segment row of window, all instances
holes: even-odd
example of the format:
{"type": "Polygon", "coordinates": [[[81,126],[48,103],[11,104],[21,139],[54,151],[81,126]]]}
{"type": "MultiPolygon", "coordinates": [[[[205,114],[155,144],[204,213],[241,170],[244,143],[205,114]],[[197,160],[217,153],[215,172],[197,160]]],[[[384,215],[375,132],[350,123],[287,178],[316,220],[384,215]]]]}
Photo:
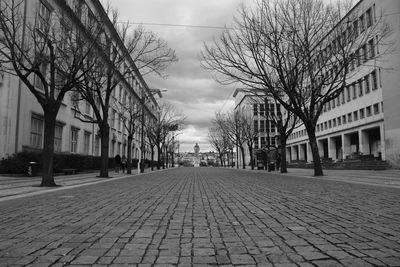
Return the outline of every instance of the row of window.
{"type": "Polygon", "coordinates": [[[259,132],[261,133],[266,132],[275,133],[276,129],[275,128],[275,123],[274,121],[266,120],[254,120],[254,130],[255,132],[259,132]]]}
{"type": "Polygon", "coordinates": [[[374,70],[365,76],[345,87],[341,94],[335,99],[328,102],[324,105],[323,112],[326,112],[330,110],[340,106],[340,105],[368,94],[373,91],[378,89],[378,83],[377,72],[378,71],[374,70]]]}
{"type": "MultiPolygon", "coordinates": [[[[318,69],[324,67],[326,60],[322,60],[328,58],[333,54],[335,54],[338,49],[347,45],[350,40],[357,38],[359,34],[363,33],[366,29],[372,26],[375,21],[375,4],[369,8],[357,18],[358,17],[352,18],[348,18],[348,20],[343,22],[346,23],[345,28],[342,33],[333,40],[325,48],[317,58],[314,64],[318,69]]],[[[363,50],[366,51],[366,49],[363,50]]]]}
{"type": "MultiPolygon", "coordinates": [[[[44,120],[43,117],[38,115],[32,115],[31,120],[30,145],[31,147],[41,149],[43,148],[44,120]]],[[[79,128],[71,127],[70,132],[70,153],[78,153],[79,133],[79,128]]],[[[57,123],[55,128],[54,147],[54,152],[61,152],[62,146],[62,142],[63,124],[57,123]]],[[[83,154],[89,154],[91,132],[84,131],[83,142],[83,154]]]]}
{"type": "Polygon", "coordinates": [[[261,115],[259,116],[264,116],[268,115],[267,112],[270,112],[270,114],[274,115],[276,111],[278,116],[279,115],[281,111],[280,104],[276,104],[276,110],[275,109],[275,104],[272,103],[268,104],[261,103],[261,104],[256,103],[254,104],[253,105],[253,114],[254,116],[261,115]]]}
{"type": "MultiPolygon", "coordinates": [[[[371,117],[372,115],[376,115],[383,112],[383,102],[379,103],[376,103],[370,106],[365,107],[355,111],[321,123],[317,124],[316,128],[316,132],[320,132],[326,130],[349,123],[363,119],[367,117],[371,117]]],[[[289,136],[289,140],[307,136],[307,133],[305,129],[293,133],[289,136]]]]}
{"type": "MultiPolygon", "coordinates": [[[[79,128],[71,126],[69,134],[70,134],[69,152],[73,153],[77,153],[81,152],[84,154],[90,154],[90,145],[91,141],[92,133],[88,131],[83,131],[83,148],[78,147],[81,145],[80,140],[82,137],[80,134],[81,130],[79,128]]],[[[35,114],[31,118],[30,146],[30,147],[39,149],[43,149],[44,122],[43,117],[35,114]]],[[[62,152],[62,145],[63,131],[64,125],[58,122],[55,129],[54,146],[54,152],[62,152]]],[[[126,149],[126,144],[112,140],[110,147],[111,156],[115,154],[113,153],[120,154],[125,155],[126,149]]],[[[100,136],[96,134],[94,142],[94,155],[100,155],[100,136]]],[[[145,150],[149,152],[149,149],[145,150]]]]}
{"type": "MultiPolygon", "coordinates": [[[[255,137],[254,140],[254,147],[255,149],[264,148],[268,146],[268,137],[259,137],[261,138],[255,137]]],[[[269,137],[269,146],[271,147],[275,147],[277,144],[276,137],[269,137]]]]}

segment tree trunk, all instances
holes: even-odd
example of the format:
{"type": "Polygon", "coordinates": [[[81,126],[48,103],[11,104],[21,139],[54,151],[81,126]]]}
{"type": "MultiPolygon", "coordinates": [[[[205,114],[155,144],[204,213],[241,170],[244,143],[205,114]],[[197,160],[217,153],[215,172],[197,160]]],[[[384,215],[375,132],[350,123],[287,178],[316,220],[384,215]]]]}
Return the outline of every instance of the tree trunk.
{"type": "Polygon", "coordinates": [[[44,112],[44,140],[43,153],[42,180],[40,186],[45,187],[51,187],[56,186],[54,179],[53,170],[54,148],[54,143],[55,129],[57,112],[55,112],[51,109],[44,112]]]}
{"type": "Polygon", "coordinates": [[[100,126],[101,146],[101,162],[100,173],[99,177],[103,177],[105,178],[109,177],[108,172],[108,167],[109,155],[108,157],[109,149],[109,127],[108,123],[104,123],[99,125],[100,126]]]}
{"type": "Polygon", "coordinates": [[[221,163],[221,166],[224,167],[223,155],[222,155],[220,152],[219,157],[221,163]]]}
{"type": "Polygon", "coordinates": [[[242,165],[243,163],[242,169],[246,169],[245,154],[244,148],[241,146],[240,149],[242,156],[242,165]]]}
{"type": "Polygon", "coordinates": [[[131,155],[132,153],[131,149],[133,138],[133,136],[132,135],[128,135],[128,142],[127,146],[128,144],[127,152],[128,156],[127,154],[127,174],[131,174],[132,162],[131,164],[132,159],[131,155]]]}
{"type": "Polygon", "coordinates": [[[157,168],[158,170],[161,169],[161,161],[162,149],[158,144],[157,149],[158,157],[157,168]]]}
{"type": "Polygon", "coordinates": [[[281,168],[280,172],[283,173],[287,173],[287,169],[286,156],[286,138],[283,138],[283,135],[281,135],[281,161],[280,168],[281,168]]]}
{"type": "Polygon", "coordinates": [[[151,164],[150,162],[151,166],[151,169],[153,172],[154,168],[154,154],[155,154],[154,150],[154,146],[155,145],[151,146],[151,164]]]}
{"type": "Polygon", "coordinates": [[[250,159],[251,169],[254,170],[254,159],[253,150],[251,146],[248,146],[249,148],[250,159]]]}
{"type": "Polygon", "coordinates": [[[314,176],[323,176],[323,173],[321,161],[318,148],[317,141],[315,133],[315,127],[314,127],[309,124],[304,124],[306,128],[308,135],[312,153],[314,166],[314,176]]]}

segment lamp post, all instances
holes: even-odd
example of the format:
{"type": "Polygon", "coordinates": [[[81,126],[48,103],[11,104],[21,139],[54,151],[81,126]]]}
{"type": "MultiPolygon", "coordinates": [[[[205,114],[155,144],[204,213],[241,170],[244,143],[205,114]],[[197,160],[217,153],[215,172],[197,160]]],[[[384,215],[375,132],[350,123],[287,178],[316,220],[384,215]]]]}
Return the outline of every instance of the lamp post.
{"type": "Polygon", "coordinates": [[[161,91],[162,92],[164,92],[168,90],[166,89],[149,89],[149,93],[147,97],[145,95],[144,89],[142,89],[141,106],[142,110],[141,115],[141,140],[140,153],[140,157],[139,162],[140,172],[143,173],[144,171],[145,163],[144,165],[145,153],[145,147],[144,136],[145,114],[144,116],[145,110],[145,102],[146,98],[151,96],[155,94],[158,94],[161,99],[162,97],[161,91]]]}

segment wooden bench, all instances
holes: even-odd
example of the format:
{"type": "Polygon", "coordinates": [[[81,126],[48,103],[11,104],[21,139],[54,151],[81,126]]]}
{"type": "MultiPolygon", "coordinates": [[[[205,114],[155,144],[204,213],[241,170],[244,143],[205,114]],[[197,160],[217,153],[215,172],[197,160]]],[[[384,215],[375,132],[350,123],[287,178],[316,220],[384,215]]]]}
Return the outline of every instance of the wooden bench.
{"type": "Polygon", "coordinates": [[[72,175],[76,173],[76,169],[62,169],[63,173],[66,175],[72,175]]]}

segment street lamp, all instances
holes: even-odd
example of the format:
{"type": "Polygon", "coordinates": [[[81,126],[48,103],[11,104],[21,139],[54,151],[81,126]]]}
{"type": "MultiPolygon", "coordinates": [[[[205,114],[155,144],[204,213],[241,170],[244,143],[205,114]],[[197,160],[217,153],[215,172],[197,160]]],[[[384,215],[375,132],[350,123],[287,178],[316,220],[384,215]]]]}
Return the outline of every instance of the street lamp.
{"type": "Polygon", "coordinates": [[[145,94],[144,89],[142,89],[141,108],[142,108],[141,121],[141,137],[140,156],[140,162],[139,160],[140,172],[143,173],[144,171],[144,167],[145,151],[144,132],[144,127],[145,123],[144,120],[145,116],[144,113],[145,105],[145,101],[147,98],[156,94],[161,98],[162,98],[162,92],[166,92],[168,90],[166,89],[149,89],[149,93],[146,98],[145,94]]]}

